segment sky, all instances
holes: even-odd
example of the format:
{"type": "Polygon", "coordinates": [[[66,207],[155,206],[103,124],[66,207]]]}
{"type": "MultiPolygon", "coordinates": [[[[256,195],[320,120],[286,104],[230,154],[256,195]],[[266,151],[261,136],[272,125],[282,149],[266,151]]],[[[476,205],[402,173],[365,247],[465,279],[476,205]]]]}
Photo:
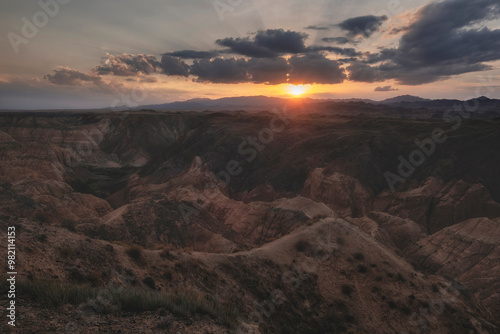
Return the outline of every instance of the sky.
{"type": "Polygon", "coordinates": [[[314,98],[367,98],[377,100],[407,94],[430,98],[455,98],[463,100],[483,96],[500,99],[500,2],[496,0],[453,0],[435,1],[413,0],[188,0],[181,1],[161,0],[40,0],[36,1],[2,1],[0,11],[0,109],[77,109],[143,105],[192,99],[263,95],[281,97],[300,96],[314,98]]]}

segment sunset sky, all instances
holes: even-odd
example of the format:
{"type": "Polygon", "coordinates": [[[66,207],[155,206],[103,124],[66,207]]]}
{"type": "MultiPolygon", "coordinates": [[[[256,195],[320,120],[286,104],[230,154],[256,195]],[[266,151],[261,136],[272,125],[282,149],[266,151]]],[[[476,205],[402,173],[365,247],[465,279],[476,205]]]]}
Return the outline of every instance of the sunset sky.
{"type": "Polygon", "coordinates": [[[411,0],[274,0],[211,0],[187,1],[151,0],[140,1],[124,0],[43,0],[39,1],[3,1],[0,13],[0,109],[88,108],[159,103],[191,99],[262,95],[283,97],[300,96],[315,98],[367,98],[379,100],[398,95],[409,94],[429,98],[451,98],[466,99],[485,95],[491,98],[500,98],[500,4],[498,0],[457,0],[435,1],[411,0]]]}

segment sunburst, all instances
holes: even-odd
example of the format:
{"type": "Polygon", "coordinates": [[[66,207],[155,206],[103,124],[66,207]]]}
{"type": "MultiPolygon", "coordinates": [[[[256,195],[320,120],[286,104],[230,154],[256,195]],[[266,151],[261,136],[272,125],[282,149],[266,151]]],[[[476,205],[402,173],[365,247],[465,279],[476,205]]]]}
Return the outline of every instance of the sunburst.
{"type": "Polygon", "coordinates": [[[288,93],[292,95],[298,97],[302,95],[306,92],[307,88],[303,85],[289,85],[288,88],[288,93]]]}

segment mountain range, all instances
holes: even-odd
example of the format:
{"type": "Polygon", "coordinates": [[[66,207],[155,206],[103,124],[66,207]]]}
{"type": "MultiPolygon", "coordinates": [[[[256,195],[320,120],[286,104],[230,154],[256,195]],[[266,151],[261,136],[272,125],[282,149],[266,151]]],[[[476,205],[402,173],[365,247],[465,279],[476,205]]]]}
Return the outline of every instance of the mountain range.
{"type": "Polygon", "coordinates": [[[417,109],[423,108],[432,110],[452,108],[456,105],[460,105],[479,106],[479,111],[491,111],[500,109],[500,99],[491,99],[483,96],[476,99],[472,99],[464,101],[453,99],[437,99],[433,100],[410,95],[404,95],[379,101],[367,99],[339,99],[285,98],[257,96],[234,97],[215,99],[200,98],[161,104],[145,105],[133,108],[137,110],[145,109],[154,110],[185,111],[205,111],[240,110],[253,111],[266,109],[287,104],[297,104],[306,105],[329,102],[332,103],[362,103],[376,105],[386,105],[392,107],[399,107],[417,109]]]}

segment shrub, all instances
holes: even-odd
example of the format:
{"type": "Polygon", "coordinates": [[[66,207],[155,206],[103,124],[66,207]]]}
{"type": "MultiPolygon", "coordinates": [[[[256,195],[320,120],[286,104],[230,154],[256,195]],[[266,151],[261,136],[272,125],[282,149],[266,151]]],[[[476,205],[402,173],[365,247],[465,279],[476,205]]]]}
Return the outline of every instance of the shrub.
{"type": "Polygon", "coordinates": [[[47,218],[46,217],[41,211],[37,211],[37,213],[36,211],[33,217],[34,219],[39,221],[40,222],[45,223],[47,222],[47,218]]]}
{"type": "Polygon", "coordinates": [[[73,267],[68,269],[69,273],[69,278],[73,281],[80,282],[84,282],[85,278],[85,274],[80,269],[76,267],[73,267]]]}
{"type": "Polygon", "coordinates": [[[354,254],[354,258],[357,260],[361,261],[365,259],[364,255],[362,253],[358,252],[354,254]]]}
{"type": "Polygon", "coordinates": [[[367,271],[368,270],[366,266],[362,265],[358,265],[357,268],[358,272],[362,273],[366,273],[367,271]]]}
{"type": "Polygon", "coordinates": [[[58,283],[41,280],[21,280],[17,282],[17,287],[21,295],[28,296],[44,305],[51,307],[59,307],[67,304],[71,304],[75,305],[80,304],[88,300],[96,297],[97,291],[89,286],[67,285],[62,285],[58,283]]]}
{"type": "Polygon", "coordinates": [[[394,309],[398,307],[397,306],[395,302],[391,300],[387,302],[388,306],[390,309],[394,309]]]}
{"type": "Polygon", "coordinates": [[[154,290],[155,290],[156,286],[155,285],[155,280],[151,277],[149,276],[143,279],[143,283],[150,288],[154,290]]]}
{"type": "Polygon", "coordinates": [[[135,260],[137,260],[142,257],[142,253],[143,249],[141,246],[137,245],[130,245],[126,250],[126,254],[131,258],[135,260]]]}
{"type": "Polygon", "coordinates": [[[402,308],[401,306],[401,310],[404,314],[408,315],[412,314],[411,309],[407,306],[403,306],[402,308]]]}
{"type": "Polygon", "coordinates": [[[405,283],[406,281],[406,280],[399,272],[398,274],[398,278],[397,276],[398,281],[405,283]]]}
{"type": "MultiPolygon", "coordinates": [[[[108,302],[102,310],[106,312],[113,311],[144,312],[165,309],[176,315],[184,317],[191,317],[196,314],[207,315],[218,322],[229,327],[235,325],[239,313],[236,307],[229,305],[224,305],[216,298],[209,296],[205,297],[193,291],[179,291],[173,294],[147,290],[139,288],[133,288],[111,287],[107,288],[104,294],[102,289],[90,287],[89,285],[68,285],[41,280],[18,280],[17,285],[19,293],[48,307],[55,308],[68,304],[77,305],[88,303],[91,307],[97,303],[105,296],[108,302]]],[[[7,288],[7,281],[2,277],[0,285],[2,289],[7,288]]]]}
{"type": "Polygon", "coordinates": [[[170,318],[166,318],[158,323],[157,328],[160,329],[169,330],[172,325],[172,319],[170,318]]]}
{"type": "Polygon", "coordinates": [[[439,288],[436,284],[432,284],[432,287],[431,288],[434,293],[435,293],[439,292],[439,288]]]}
{"type": "Polygon", "coordinates": [[[295,247],[298,253],[299,252],[305,252],[310,246],[309,242],[305,240],[301,240],[296,243],[295,247]]]}
{"type": "Polygon", "coordinates": [[[66,229],[73,232],[76,230],[76,222],[72,220],[66,219],[64,221],[63,219],[61,226],[66,229]]]}
{"type": "Polygon", "coordinates": [[[175,275],[175,271],[170,267],[166,268],[163,274],[163,277],[169,281],[172,281],[174,279],[175,275]]]}
{"type": "Polygon", "coordinates": [[[98,271],[92,271],[86,275],[86,280],[93,286],[98,286],[101,281],[101,273],[98,271]]]}
{"type": "Polygon", "coordinates": [[[335,306],[340,312],[344,313],[348,312],[348,307],[346,303],[342,300],[336,300],[335,302],[335,306]]]}
{"type": "Polygon", "coordinates": [[[65,258],[69,258],[73,257],[76,253],[76,251],[72,246],[66,245],[59,248],[60,255],[65,258]]]}
{"type": "Polygon", "coordinates": [[[341,289],[342,293],[348,296],[350,296],[352,293],[354,289],[351,285],[342,285],[341,289]]]}
{"type": "Polygon", "coordinates": [[[345,317],[344,318],[347,323],[354,323],[355,321],[355,320],[354,316],[350,315],[345,315],[345,317]]]}

